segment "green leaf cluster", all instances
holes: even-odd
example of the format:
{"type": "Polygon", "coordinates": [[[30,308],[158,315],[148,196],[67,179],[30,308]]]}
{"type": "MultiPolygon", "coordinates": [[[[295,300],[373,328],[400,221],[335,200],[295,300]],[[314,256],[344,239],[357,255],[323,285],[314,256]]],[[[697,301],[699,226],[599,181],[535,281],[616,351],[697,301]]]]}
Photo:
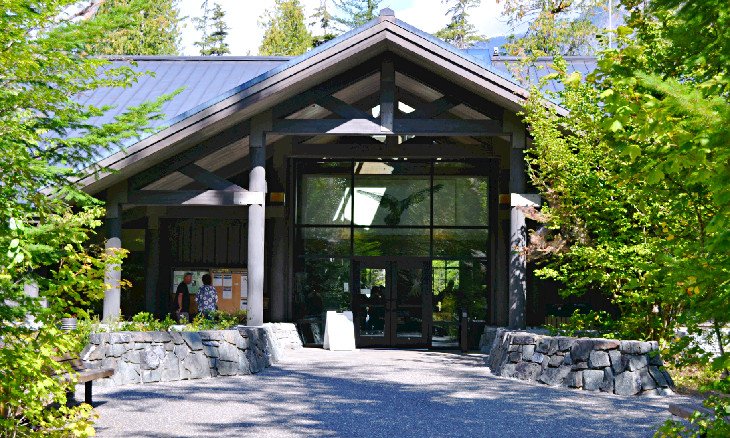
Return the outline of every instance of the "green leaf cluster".
{"type": "Polygon", "coordinates": [[[104,295],[104,269],[121,264],[125,251],[105,251],[88,243],[105,213],[98,202],[73,182],[82,177],[106,170],[92,163],[146,131],[149,121],[161,117],[161,105],[169,96],[128,109],[110,123],[99,126],[94,120],[108,109],[80,104],[74,97],[97,89],[129,86],[139,75],[128,66],[114,67],[104,60],[86,57],[91,48],[116,26],[116,20],[100,15],[88,20],[73,21],[64,18],[74,1],[60,0],[30,3],[20,0],[7,0],[0,13],[0,123],[0,436],[36,434],[87,436],[93,434],[93,413],[89,406],[66,406],[66,392],[71,384],[52,377],[70,371],[53,358],[80,352],[82,345],[78,337],[59,330],[59,319],[64,316],[86,317],[89,304],[104,295]],[[32,297],[24,290],[37,288],[39,297],[32,297]]]}
{"type": "MultiPolygon", "coordinates": [[[[678,358],[708,362],[727,377],[730,361],[728,336],[720,329],[730,324],[730,96],[730,3],[725,1],[625,0],[622,5],[630,14],[625,25],[617,29],[617,47],[602,51],[596,72],[583,79],[567,72],[566,63],[556,58],[554,77],[561,79],[566,89],[557,94],[535,89],[525,115],[535,139],[529,160],[532,181],[549,202],[545,212],[547,231],[537,237],[533,255],[544,259],[541,275],[563,281],[567,293],[582,293],[593,288],[608,294],[621,310],[618,329],[621,334],[657,339],[673,346],[678,358]],[[711,337],[721,350],[715,358],[690,345],[689,338],[674,338],[677,326],[686,326],[690,334],[711,337]],[[562,118],[544,102],[547,97],[557,98],[571,114],[562,118]]],[[[727,418],[727,399],[719,410],[727,418]]]]}
{"type": "Polygon", "coordinates": [[[339,26],[341,32],[350,30],[361,26],[378,17],[380,6],[383,0],[334,0],[334,4],[336,9],[333,19],[339,26]]]}

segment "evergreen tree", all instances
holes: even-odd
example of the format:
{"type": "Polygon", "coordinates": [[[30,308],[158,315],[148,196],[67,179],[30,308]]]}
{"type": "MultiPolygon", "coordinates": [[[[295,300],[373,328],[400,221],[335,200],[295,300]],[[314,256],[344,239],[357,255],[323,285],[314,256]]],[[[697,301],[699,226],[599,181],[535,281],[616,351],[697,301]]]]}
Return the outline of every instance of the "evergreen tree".
{"type": "Polygon", "coordinates": [[[449,5],[447,13],[451,17],[449,22],[446,27],[438,31],[435,35],[447,42],[461,49],[468,48],[476,42],[484,39],[478,35],[475,26],[469,22],[469,10],[480,5],[481,0],[443,0],[443,3],[449,5]]]}
{"type": "Polygon", "coordinates": [[[514,28],[528,22],[528,28],[524,35],[518,38],[513,35],[506,47],[509,55],[537,57],[541,56],[572,55],[582,55],[593,54],[597,45],[596,36],[599,32],[599,27],[595,24],[595,20],[605,7],[606,0],[545,0],[537,2],[533,0],[497,0],[504,4],[503,16],[507,17],[509,24],[514,28]]]}
{"type": "Polygon", "coordinates": [[[313,36],[313,45],[316,47],[336,37],[335,30],[333,26],[333,16],[328,9],[328,0],[321,0],[320,5],[311,16],[314,21],[310,23],[311,27],[320,27],[322,34],[313,36]]]}
{"type": "Polygon", "coordinates": [[[102,41],[95,42],[91,48],[93,53],[101,55],[177,55],[180,50],[180,19],[178,7],[178,0],[160,0],[153,2],[146,0],[106,0],[100,3],[95,15],[109,21],[114,24],[114,29],[109,32],[102,41]]]}
{"type": "Polygon", "coordinates": [[[219,56],[230,53],[229,45],[225,41],[228,34],[228,27],[224,21],[225,12],[217,1],[211,10],[208,6],[208,0],[205,0],[202,5],[203,15],[200,17],[192,18],[196,29],[202,33],[202,39],[194,44],[199,47],[201,55],[212,55],[219,56]]]}
{"type": "Polygon", "coordinates": [[[379,7],[383,0],[335,0],[335,6],[339,13],[333,17],[334,21],[341,25],[345,30],[357,28],[374,19],[379,15],[379,7]]]}
{"type": "Polygon", "coordinates": [[[262,18],[262,24],[265,28],[264,37],[259,49],[259,55],[278,56],[294,56],[302,54],[312,47],[312,36],[306,25],[303,7],[299,0],[276,0],[274,10],[268,10],[262,18]]]}

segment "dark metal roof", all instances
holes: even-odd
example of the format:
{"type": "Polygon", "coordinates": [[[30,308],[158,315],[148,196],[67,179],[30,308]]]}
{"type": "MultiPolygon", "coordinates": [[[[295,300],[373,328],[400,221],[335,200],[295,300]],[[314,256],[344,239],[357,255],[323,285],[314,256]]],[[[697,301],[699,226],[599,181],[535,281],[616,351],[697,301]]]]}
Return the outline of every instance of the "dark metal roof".
{"type": "Polygon", "coordinates": [[[164,119],[151,122],[153,127],[167,126],[177,119],[184,118],[187,112],[224,94],[228,91],[288,61],[288,57],[223,57],[203,56],[199,57],[151,56],[130,56],[126,57],[110,57],[112,66],[130,65],[135,71],[153,73],[141,76],[137,82],[128,88],[104,88],[80,95],[77,101],[82,104],[98,106],[111,105],[115,107],[93,121],[99,125],[109,122],[129,108],[182,88],[183,91],[165,104],[162,109],[165,115],[164,119]]]}
{"type": "MultiPolygon", "coordinates": [[[[555,71],[552,67],[553,61],[553,57],[540,57],[535,60],[526,68],[520,65],[521,59],[517,57],[503,56],[492,56],[488,57],[493,68],[500,71],[504,74],[514,78],[516,72],[520,79],[526,86],[537,85],[542,78],[555,71]]],[[[597,61],[595,57],[572,56],[567,56],[565,59],[568,69],[568,73],[579,72],[583,77],[592,72],[597,68],[597,61]]],[[[563,84],[557,80],[552,80],[547,82],[547,89],[551,91],[559,92],[563,90],[563,84]]]]}

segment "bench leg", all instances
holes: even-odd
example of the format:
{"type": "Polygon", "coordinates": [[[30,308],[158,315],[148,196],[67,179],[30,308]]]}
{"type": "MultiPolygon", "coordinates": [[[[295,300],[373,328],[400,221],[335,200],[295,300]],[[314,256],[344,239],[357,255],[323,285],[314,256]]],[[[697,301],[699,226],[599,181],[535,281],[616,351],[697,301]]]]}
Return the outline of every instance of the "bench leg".
{"type": "Polygon", "coordinates": [[[92,387],[93,381],[88,381],[86,382],[85,383],[85,403],[91,405],[92,405],[92,387]]]}

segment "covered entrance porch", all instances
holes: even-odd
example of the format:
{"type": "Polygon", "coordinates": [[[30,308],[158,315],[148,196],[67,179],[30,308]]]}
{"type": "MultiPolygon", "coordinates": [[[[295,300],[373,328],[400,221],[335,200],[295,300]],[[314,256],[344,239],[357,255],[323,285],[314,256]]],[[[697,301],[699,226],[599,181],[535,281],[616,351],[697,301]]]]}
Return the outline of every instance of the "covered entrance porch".
{"type": "MultiPolygon", "coordinates": [[[[238,298],[248,311],[250,324],[259,325],[266,321],[296,321],[307,341],[320,342],[325,311],[351,309],[356,313],[359,345],[414,345],[431,347],[450,346],[458,336],[457,321],[465,313],[472,323],[519,327],[525,324],[526,275],[524,253],[526,228],[523,210],[526,189],[523,152],[527,144],[526,131],[517,116],[526,95],[523,89],[397,20],[386,11],[380,19],[252,80],[107,161],[117,172],[87,181],[87,189],[107,202],[108,245],[129,246],[125,237],[133,229],[142,239],[138,284],[143,284],[144,309],[164,315],[178,271],[246,272],[237,292],[222,282],[220,300],[238,298]]],[[[110,270],[104,318],[120,315],[119,272],[110,270]]]]}

